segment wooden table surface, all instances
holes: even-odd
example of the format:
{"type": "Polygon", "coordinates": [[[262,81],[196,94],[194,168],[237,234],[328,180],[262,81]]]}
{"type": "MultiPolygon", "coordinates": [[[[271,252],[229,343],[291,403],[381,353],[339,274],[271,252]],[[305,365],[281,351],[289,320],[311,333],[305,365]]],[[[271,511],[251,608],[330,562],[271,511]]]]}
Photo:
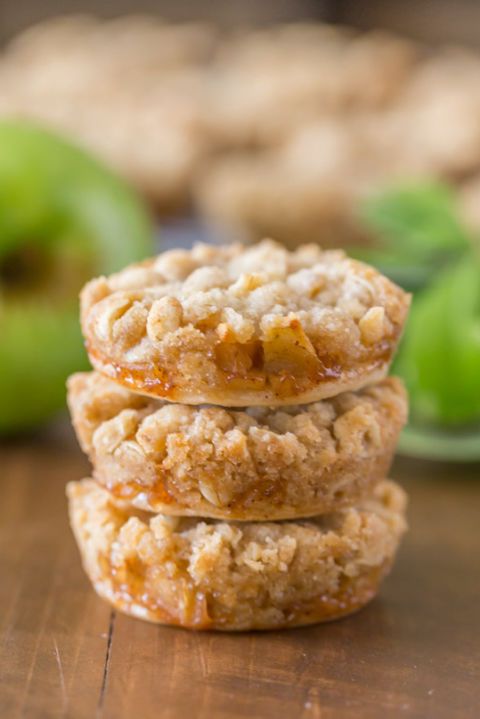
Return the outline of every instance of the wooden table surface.
{"type": "Polygon", "coordinates": [[[324,719],[405,717],[463,719],[480,716],[480,529],[480,472],[478,466],[462,467],[397,460],[393,473],[411,492],[410,529],[396,565],[379,598],[357,615],[329,625],[272,633],[231,634],[197,633],[152,625],[120,615],[95,596],[81,570],[77,551],[67,524],[64,483],[87,474],[87,465],[65,425],[44,437],[7,443],[0,447],[0,713],[1,719],[54,717],[126,719],[191,719],[296,717],[324,719]]]}

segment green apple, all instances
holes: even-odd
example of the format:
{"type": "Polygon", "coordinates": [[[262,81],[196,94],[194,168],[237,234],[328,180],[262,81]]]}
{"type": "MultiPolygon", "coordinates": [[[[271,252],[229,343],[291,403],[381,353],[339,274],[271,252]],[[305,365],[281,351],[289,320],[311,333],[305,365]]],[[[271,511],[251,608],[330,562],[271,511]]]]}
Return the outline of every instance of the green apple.
{"type": "Polygon", "coordinates": [[[86,153],[47,131],[25,122],[1,121],[0,126],[0,434],[11,433],[34,426],[48,418],[64,405],[64,382],[69,373],[87,365],[78,322],[78,291],[91,276],[111,272],[151,254],[153,234],[149,216],[140,201],[123,182],[86,153]]]}

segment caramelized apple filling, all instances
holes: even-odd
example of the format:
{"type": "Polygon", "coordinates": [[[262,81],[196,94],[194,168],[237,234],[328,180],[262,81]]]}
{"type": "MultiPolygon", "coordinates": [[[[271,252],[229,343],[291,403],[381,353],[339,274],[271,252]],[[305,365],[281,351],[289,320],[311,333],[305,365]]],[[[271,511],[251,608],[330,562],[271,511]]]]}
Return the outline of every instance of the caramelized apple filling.
{"type": "Polygon", "coordinates": [[[121,501],[131,502],[140,495],[145,495],[147,504],[153,506],[157,504],[167,505],[175,503],[174,497],[168,492],[163,479],[160,479],[151,486],[147,486],[136,480],[132,480],[125,482],[108,481],[108,479],[103,483],[107,490],[116,498],[121,501]]]}
{"type": "Polygon", "coordinates": [[[215,361],[220,370],[233,379],[236,377],[248,377],[249,372],[261,371],[263,364],[263,353],[262,344],[258,341],[242,344],[236,342],[228,343],[222,342],[217,344],[215,348],[215,361]]]}
{"type": "Polygon", "coordinates": [[[147,610],[150,618],[160,622],[200,630],[209,629],[212,625],[212,620],[208,612],[207,600],[204,593],[195,589],[189,579],[176,577],[167,584],[165,578],[160,575],[156,577],[155,569],[146,567],[137,556],[119,568],[110,564],[109,576],[114,595],[112,599],[120,609],[128,613],[133,605],[140,606],[147,610]],[[170,597],[165,590],[167,586],[171,590],[170,597]],[[161,584],[162,592],[157,588],[157,584],[161,584]]]}
{"type": "MultiPolygon", "coordinates": [[[[187,578],[177,578],[169,584],[172,589],[171,597],[165,594],[165,578],[157,577],[163,590],[162,594],[157,590],[154,569],[146,570],[138,558],[120,570],[110,566],[110,579],[114,594],[112,598],[115,605],[127,613],[131,612],[132,607],[141,607],[147,611],[149,620],[197,630],[219,629],[235,626],[237,619],[235,612],[226,606],[217,606],[215,616],[210,616],[207,597],[204,592],[196,590],[187,578]]],[[[354,613],[371,601],[377,592],[379,583],[388,572],[391,562],[386,561],[356,577],[342,577],[337,592],[327,592],[309,599],[277,606],[283,617],[275,627],[279,628],[332,620],[354,613]]],[[[254,623],[252,628],[269,628],[262,625],[256,626],[254,623]]]]}

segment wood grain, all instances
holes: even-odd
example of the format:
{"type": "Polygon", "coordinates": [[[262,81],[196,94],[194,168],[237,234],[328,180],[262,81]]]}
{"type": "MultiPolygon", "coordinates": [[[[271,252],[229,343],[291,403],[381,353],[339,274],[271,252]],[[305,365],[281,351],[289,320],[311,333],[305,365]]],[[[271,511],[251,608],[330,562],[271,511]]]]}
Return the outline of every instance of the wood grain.
{"type": "Polygon", "coordinates": [[[115,613],[95,596],[83,574],[66,519],[65,481],[83,476],[89,469],[65,426],[50,435],[0,447],[0,717],[68,718],[143,719],[211,719],[278,716],[325,719],[404,717],[462,719],[477,717],[480,699],[479,566],[480,543],[479,526],[480,473],[478,467],[463,467],[399,461],[392,474],[404,482],[411,494],[410,531],[392,575],[387,579],[380,597],[356,616],[324,626],[264,634],[199,634],[151,625],[115,613]]]}

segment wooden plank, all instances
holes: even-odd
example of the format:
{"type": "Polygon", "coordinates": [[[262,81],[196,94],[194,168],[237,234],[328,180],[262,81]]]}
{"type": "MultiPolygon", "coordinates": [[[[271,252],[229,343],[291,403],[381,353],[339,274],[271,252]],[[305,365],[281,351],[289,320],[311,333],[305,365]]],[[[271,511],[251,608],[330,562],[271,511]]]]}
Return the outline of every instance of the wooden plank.
{"type": "Polygon", "coordinates": [[[426,719],[468,719],[476,717],[480,696],[478,555],[480,551],[478,516],[480,487],[478,467],[461,468],[415,462],[399,462],[394,473],[405,481],[411,493],[410,531],[395,568],[378,599],[358,615],[330,625],[266,634],[199,634],[151,625],[115,613],[95,596],[83,574],[67,522],[63,487],[67,480],[82,477],[88,467],[69,435],[3,446],[0,450],[0,708],[0,717],[39,719],[61,717],[119,719],[126,718],[209,719],[285,716],[328,719],[407,717],[426,719]]]}
{"type": "MultiPolygon", "coordinates": [[[[109,719],[133,716],[136,711],[146,719],[159,715],[173,719],[193,715],[202,719],[213,717],[277,717],[281,709],[283,716],[342,717],[348,718],[398,716],[462,719],[475,716],[480,693],[477,679],[480,666],[475,654],[478,650],[478,577],[472,569],[473,554],[480,549],[477,529],[480,486],[467,478],[446,479],[437,467],[438,477],[407,481],[413,496],[410,515],[412,527],[395,569],[378,600],[357,616],[334,624],[280,633],[239,635],[196,634],[146,625],[122,616],[116,618],[102,714],[109,719]]],[[[396,472],[405,477],[418,472],[418,464],[403,463],[396,472]]]]}
{"type": "Polygon", "coordinates": [[[93,595],[80,568],[76,549],[67,523],[64,487],[66,480],[81,477],[87,470],[85,461],[75,449],[60,450],[53,438],[32,445],[14,444],[1,450],[0,554],[1,577],[0,602],[0,717],[61,717],[69,715],[74,706],[74,717],[92,717],[96,709],[102,683],[110,610],[93,595]]]}

